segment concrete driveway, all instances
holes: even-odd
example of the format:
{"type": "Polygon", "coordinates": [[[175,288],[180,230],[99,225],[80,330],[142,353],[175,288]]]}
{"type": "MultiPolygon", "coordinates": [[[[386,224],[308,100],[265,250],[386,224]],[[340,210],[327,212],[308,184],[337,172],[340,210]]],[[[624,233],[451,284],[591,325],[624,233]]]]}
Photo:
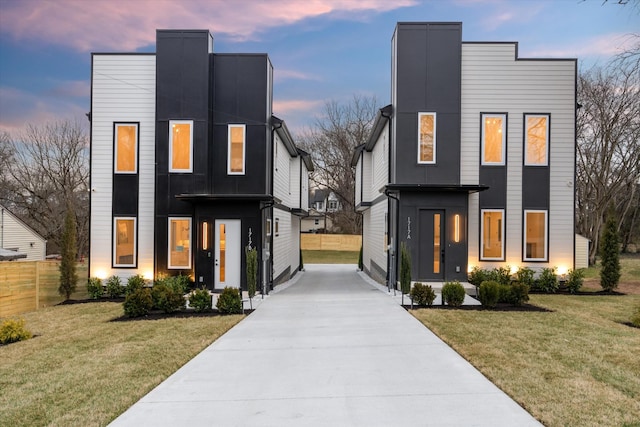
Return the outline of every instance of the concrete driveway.
{"type": "Polygon", "coordinates": [[[535,419],[384,293],[363,280],[352,265],[308,265],[302,276],[295,284],[266,298],[253,313],[180,369],[113,422],[113,426],[481,426],[540,426],[535,419]]]}

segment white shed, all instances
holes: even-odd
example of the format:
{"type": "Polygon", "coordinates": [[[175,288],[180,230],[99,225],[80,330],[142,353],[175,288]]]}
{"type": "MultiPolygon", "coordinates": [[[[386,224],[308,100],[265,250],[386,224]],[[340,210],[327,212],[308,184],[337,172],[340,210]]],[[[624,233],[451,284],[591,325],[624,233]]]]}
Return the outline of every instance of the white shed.
{"type": "Polygon", "coordinates": [[[3,206],[0,204],[0,248],[13,251],[27,255],[26,258],[21,258],[22,261],[33,261],[44,260],[46,255],[46,240],[3,206]]]}
{"type": "Polygon", "coordinates": [[[575,238],[575,269],[584,268],[588,268],[589,264],[589,249],[590,239],[576,233],[575,238]]]}

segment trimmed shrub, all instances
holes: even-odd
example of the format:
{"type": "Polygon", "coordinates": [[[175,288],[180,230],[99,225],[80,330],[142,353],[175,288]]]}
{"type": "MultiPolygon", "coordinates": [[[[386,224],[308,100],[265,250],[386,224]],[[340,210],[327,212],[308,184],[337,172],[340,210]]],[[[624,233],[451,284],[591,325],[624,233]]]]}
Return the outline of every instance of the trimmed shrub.
{"type": "Polygon", "coordinates": [[[189,306],[193,308],[197,312],[203,312],[211,310],[212,306],[212,298],[208,290],[204,288],[193,290],[189,297],[189,306]]]}
{"type": "Polygon", "coordinates": [[[151,296],[151,292],[149,288],[141,288],[128,295],[127,295],[123,304],[124,314],[128,317],[140,317],[145,315],[153,308],[153,301],[151,296]]]}
{"type": "Polygon", "coordinates": [[[534,280],[535,272],[531,269],[527,267],[520,267],[515,274],[516,281],[522,284],[527,285],[530,289],[534,284],[534,280]]]}
{"type": "Polygon", "coordinates": [[[176,290],[165,284],[160,284],[153,287],[151,291],[152,301],[154,307],[167,313],[171,313],[185,307],[186,302],[182,293],[176,292],[176,290]]]}
{"type": "Polygon", "coordinates": [[[617,229],[617,224],[614,215],[609,214],[602,237],[600,249],[601,265],[600,278],[601,286],[604,291],[610,292],[617,287],[621,274],[621,268],[619,258],[619,235],[617,229]]]}
{"type": "Polygon", "coordinates": [[[472,271],[468,273],[468,282],[477,287],[479,287],[484,281],[488,280],[488,271],[485,270],[477,266],[475,266],[472,271]]]}
{"type": "Polygon", "coordinates": [[[237,288],[229,287],[225,287],[219,296],[216,306],[218,310],[221,314],[241,314],[243,311],[241,296],[237,288]]]}
{"type": "Polygon", "coordinates": [[[106,285],[106,293],[109,298],[117,298],[122,295],[124,291],[124,287],[122,286],[121,279],[117,276],[113,275],[107,279],[105,283],[106,285]]]}
{"type": "Polygon", "coordinates": [[[481,283],[479,290],[479,299],[481,303],[484,307],[491,308],[495,308],[500,298],[501,288],[501,284],[495,281],[489,280],[481,283]]]}
{"type": "Polygon", "coordinates": [[[515,306],[520,306],[529,300],[529,292],[530,288],[527,284],[518,282],[513,282],[508,288],[508,295],[505,301],[515,306]]]}
{"type": "Polygon", "coordinates": [[[146,283],[145,279],[140,275],[138,274],[139,275],[132,276],[128,278],[127,283],[125,290],[125,296],[130,294],[134,292],[138,289],[140,289],[144,287],[146,283]]]}
{"type": "Polygon", "coordinates": [[[485,280],[495,281],[503,285],[509,285],[511,281],[511,275],[509,267],[497,267],[489,272],[485,280]]]}
{"type": "Polygon", "coordinates": [[[189,277],[181,274],[175,276],[166,276],[156,279],[154,287],[161,284],[166,286],[183,295],[187,292],[191,284],[189,277]]]}
{"type": "Polygon", "coordinates": [[[445,302],[449,305],[455,307],[461,306],[464,300],[466,294],[464,287],[457,281],[452,282],[447,282],[443,285],[442,290],[442,297],[445,302]]]}
{"type": "Polygon", "coordinates": [[[568,271],[568,275],[566,285],[570,293],[575,293],[579,291],[582,286],[585,273],[584,269],[577,269],[575,270],[571,269],[568,271]]]}
{"type": "Polygon", "coordinates": [[[93,277],[88,279],[87,285],[87,289],[90,299],[99,299],[103,296],[104,290],[101,278],[93,277]]]}
{"type": "Polygon", "coordinates": [[[402,295],[410,293],[411,283],[411,256],[405,242],[402,242],[401,245],[400,281],[402,295]]]}
{"type": "Polygon", "coordinates": [[[631,322],[633,326],[640,328],[640,306],[638,306],[635,311],[631,318],[631,322]]]}
{"type": "Polygon", "coordinates": [[[427,284],[425,285],[419,282],[416,282],[410,292],[410,296],[413,302],[418,305],[427,306],[431,306],[436,297],[435,293],[431,286],[427,284]]]}
{"type": "Polygon", "coordinates": [[[0,325],[0,343],[2,345],[21,341],[29,339],[33,336],[31,332],[26,329],[25,324],[25,320],[21,318],[16,319],[7,319],[3,321],[0,325]]]}
{"type": "Polygon", "coordinates": [[[556,271],[556,268],[543,268],[541,273],[537,280],[534,281],[536,290],[546,293],[554,293],[558,290],[559,284],[557,278],[556,271]]]}

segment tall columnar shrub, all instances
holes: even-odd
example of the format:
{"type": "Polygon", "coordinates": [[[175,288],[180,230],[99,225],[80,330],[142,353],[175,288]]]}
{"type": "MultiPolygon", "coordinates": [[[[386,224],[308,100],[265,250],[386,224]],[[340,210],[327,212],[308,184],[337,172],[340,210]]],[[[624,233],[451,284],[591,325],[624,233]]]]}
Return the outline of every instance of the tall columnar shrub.
{"type": "Polygon", "coordinates": [[[449,305],[454,307],[458,307],[462,305],[466,294],[464,287],[457,281],[452,282],[447,282],[443,285],[442,290],[442,295],[443,301],[449,305]]]}
{"type": "Polygon", "coordinates": [[[410,253],[405,242],[401,242],[401,247],[400,274],[400,280],[401,292],[403,296],[409,293],[411,288],[411,258],[410,253]]]}
{"type": "Polygon", "coordinates": [[[58,290],[59,294],[63,296],[68,300],[76,289],[77,280],[76,263],[77,248],[76,237],[76,224],[74,212],[69,208],[66,213],[62,237],[61,252],[62,258],[60,266],[60,281],[58,290]]]}
{"type": "Polygon", "coordinates": [[[90,298],[93,299],[98,299],[103,296],[104,290],[101,279],[96,277],[88,278],[87,286],[87,290],[90,298]]]}
{"type": "Polygon", "coordinates": [[[600,252],[601,262],[601,270],[600,272],[601,286],[605,291],[610,292],[617,287],[621,275],[619,255],[619,235],[617,231],[617,225],[614,215],[609,215],[606,223],[601,242],[600,252]]]}
{"type": "Polygon", "coordinates": [[[252,299],[255,295],[257,286],[258,258],[257,253],[257,249],[248,246],[245,248],[246,258],[246,266],[247,286],[248,294],[250,301],[251,309],[252,307],[252,299]]]}

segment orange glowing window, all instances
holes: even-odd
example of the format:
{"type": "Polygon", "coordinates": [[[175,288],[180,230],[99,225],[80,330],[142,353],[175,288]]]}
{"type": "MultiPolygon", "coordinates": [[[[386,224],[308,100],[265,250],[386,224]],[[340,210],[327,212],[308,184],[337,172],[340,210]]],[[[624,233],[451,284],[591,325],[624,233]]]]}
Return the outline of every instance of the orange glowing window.
{"type": "Polygon", "coordinates": [[[481,259],[486,260],[502,260],[504,257],[504,223],[503,219],[504,215],[504,210],[488,210],[482,210],[481,235],[482,235],[481,244],[481,259]]]}
{"type": "Polygon", "coordinates": [[[425,164],[432,164],[436,162],[436,113],[419,113],[418,134],[419,138],[418,143],[418,163],[425,164]]]}
{"type": "Polygon", "coordinates": [[[191,218],[187,218],[169,217],[169,257],[168,268],[173,269],[187,269],[191,268],[191,218]]]}
{"type": "Polygon", "coordinates": [[[193,121],[181,121],[175,120],[169,122],[169,151],[170,163],[169,172],[192,172],[193,142],[193,121]]]}
{"type": "Polygon", "coordinates": [[[228,148],[229,152],[228,157],[228,174],[245,174],[245,144],[246,130],[245,125],[229,125],[228,132],[229,147],[228,148]]]}
{"type": "Polygon", "coordinates": [[[113,267],[136,267],[136,217],[114,217],[113,242],[113,267]]]}
{"type": "Polygon", "coordinates": [[[525,230],[524,243],[524,259],[527,260],[547,261],[547,210],[525,210],[525,221],[524,226],[525,230]]]}
{"type": "Polygon", "coordinates": [[[524,163],[528,166],[548,166],[548,160],[549,125],[549,115],[525,115],[525,122],[526,129],[525,136],[525,156],[524,163]]]}
{"type": "Polygon", "coordinates": [[[115,173],[137,173],[137,146],[138,124],[115,124],[115,154],[114,152],[115,163],[114,167],[115,173]]]}
{"type": "Polygon", "coordinates": [[[482,165],[504,165],[505,163],[506,115],[494,115],[482,114],[482,165]]]}

